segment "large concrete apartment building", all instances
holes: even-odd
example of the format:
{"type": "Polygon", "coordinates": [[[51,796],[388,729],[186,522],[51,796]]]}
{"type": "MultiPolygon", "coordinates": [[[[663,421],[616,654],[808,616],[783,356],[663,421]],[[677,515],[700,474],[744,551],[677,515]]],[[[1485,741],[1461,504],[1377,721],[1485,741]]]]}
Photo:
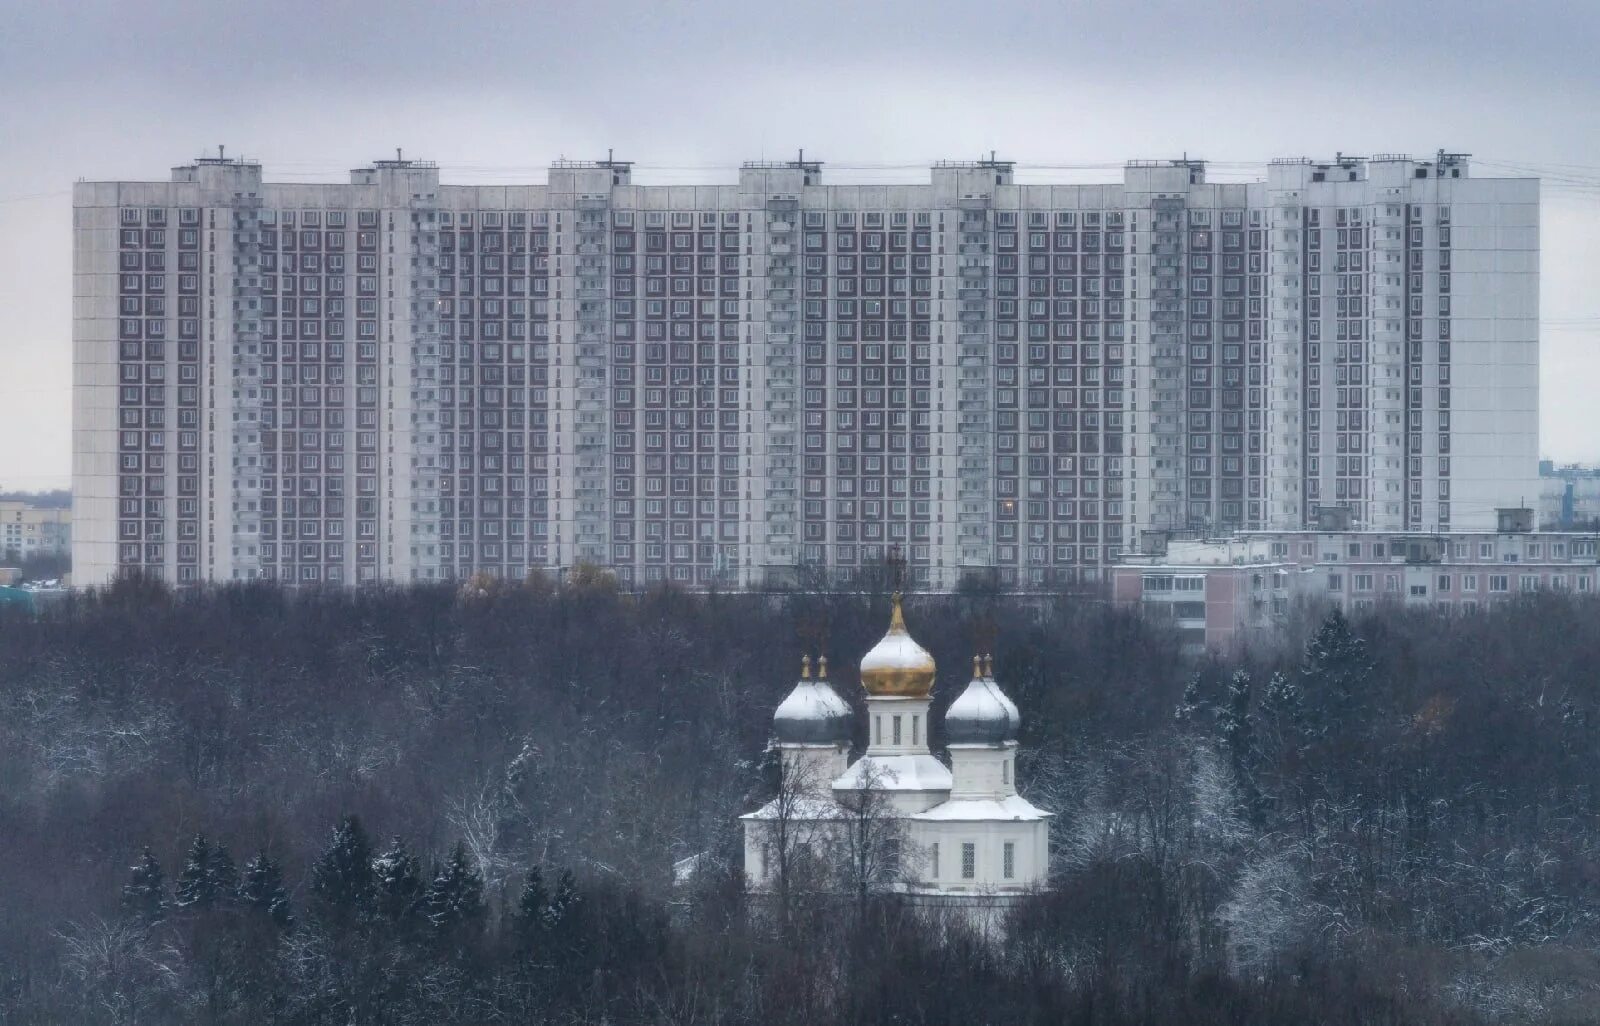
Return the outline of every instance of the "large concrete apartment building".
{"type": "Polygon", "coordinates": [[[1494,508],[1537,493],[1538,181],[1473,177],[1465,155],[1277,160],[1260,183],[1210,183],[1199,160],[1133,161],[1109,184],[1019,184],[1004,160],[935,164],[923,185],[835,184],[815,161],[746,163],[726,185],[639,185],[626,161],[558,162],[542,184],[444,185],[434,164],[397,157],[352,171],[347,185],[266,183],[259,163],[216,156],[174,168],[168,182],[80,182],[75,193],[74,577],[90,585],[135,568],[181,583],[265,577],[294,582],[410,581],[562,571],[585,562],[613,568],[625,581],[760,586],[818,567],[843,575],[900,550],[922,586],[945,589],[972,575],[1024,590],[1095,581],[1147,531],[1303,528],[1316,505],[1340,505],[1362,530],[1469,530],[1492,523],[1494,508]]]}

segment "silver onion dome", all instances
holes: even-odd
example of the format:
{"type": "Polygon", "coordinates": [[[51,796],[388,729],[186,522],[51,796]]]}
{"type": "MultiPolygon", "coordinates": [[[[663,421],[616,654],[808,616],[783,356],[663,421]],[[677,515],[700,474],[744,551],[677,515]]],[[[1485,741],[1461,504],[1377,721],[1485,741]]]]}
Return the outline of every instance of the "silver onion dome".
{"type": "Polygon", "coordinates": [[[826,680],[826,658],[820,659],[818,679],[811,679],[809,656],[802,660],[802,675],[794,688],[776,710],[773,720],[773,736],[779,744],[806,744],[829,745],[851,743],[853,730],[851,709],[826,680]]]}
{"type": "Polygon", "coordinates": [[[944,735],[946,744],[1000,744],[1016,739],[1020,723],[1020,716],[1015,705],[991,677],[985,673],[981,658],[974,657],[974,676],[963,692],[946,711],[944,721],[944,735]]]}

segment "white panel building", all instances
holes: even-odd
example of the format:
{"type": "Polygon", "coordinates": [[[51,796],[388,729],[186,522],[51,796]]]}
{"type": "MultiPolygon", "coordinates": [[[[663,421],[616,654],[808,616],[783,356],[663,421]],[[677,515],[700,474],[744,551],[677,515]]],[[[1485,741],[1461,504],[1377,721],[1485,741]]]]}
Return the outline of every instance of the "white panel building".
{"type": "Polygon", "coordinates": [[[443,186],[432,163],[395,158],[352,171],[348,185],[264,183],[260,164],[220,156],[175,168],[169,181],[80,183],[75,192],[74,580],[91,585],[137,569],[180,583],[265,578],[300,583],[514,577],[598,563],[628,581],[761,586],[820,569],[845,578],[901,550],[920,586],[946,589],[971,576],[1026,590],[1094,581],[1145,532],[1305,527],[1317,506],[1345,506],[1360,529],[1472,530],[1535,491],[1537,447],[1538,181],[1471,178],[1466,157],[1441,153],[1432,161],[1393,156],[1274,162],[1264,183],[1209,184],[1203,161],[1131,161],[1119,183],[1018,185],[1007,161],[941,162],[923,185],[830,184],[817,161],[751,162],[728,185],[636,186],[626,161],[558,162],[541,185],[443,186]]]}

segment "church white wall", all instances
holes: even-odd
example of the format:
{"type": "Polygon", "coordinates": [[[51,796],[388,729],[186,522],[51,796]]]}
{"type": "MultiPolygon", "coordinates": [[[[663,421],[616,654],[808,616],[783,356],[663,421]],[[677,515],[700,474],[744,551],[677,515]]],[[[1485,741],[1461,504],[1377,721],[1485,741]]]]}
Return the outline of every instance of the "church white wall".
{"type": "Polygon", "coordinates": [[[949,747],[953,780],[951,798],[982,798],[1001,797],[1015,793],[1015,766],[1016,744],[1011,742],[1004,745],[953,745],[949,747]]]}
{"type": "Polygon", "coordinates": [[[968,894],[1026,890],[1042,885],[1048,877],[1047,837],[1048,820],[1021,822],[912,822],[909,832],[913,847],[922,853],[922,869],[917,875],[924,889],[947,894],[968,894]],[[973,877],[963,876],[963,845],[973,845],[973,877]],[[1005,875],[1005,845],[1012,844],[1012,875],[1005,875]],[[934,845],[938,845],[937,868],[934,864],[934,845]]]}

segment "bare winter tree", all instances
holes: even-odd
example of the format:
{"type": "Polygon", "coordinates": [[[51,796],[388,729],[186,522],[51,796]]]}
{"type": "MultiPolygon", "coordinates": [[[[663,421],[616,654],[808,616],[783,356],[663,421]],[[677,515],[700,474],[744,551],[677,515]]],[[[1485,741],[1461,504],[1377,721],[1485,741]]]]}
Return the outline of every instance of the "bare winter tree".
{"type": "Polygon", "coordinates": [[[859,787],[837,795],[842,817],[833,840],[833,862],[842,887],[853,899],[858,912],[864,910],[873,895],[884,893],[905,878],[909,853],[906,849],[907,836],[903,821],[896,815],[888,787],[892,782],[888,771],[868,761],[861,767],[857,781],[859,787]]]}
{"type": "Polygon", "coordinates": [[[771,800],[763,809],[762,871],[779,930],[785,937],[791,932],[800,904],[825,883],[822,853],[826,840],[844,810],[834,802],[827,784],[808,761],[785,758],[781,752],[772,752],[778,784],[771,800]]]}

